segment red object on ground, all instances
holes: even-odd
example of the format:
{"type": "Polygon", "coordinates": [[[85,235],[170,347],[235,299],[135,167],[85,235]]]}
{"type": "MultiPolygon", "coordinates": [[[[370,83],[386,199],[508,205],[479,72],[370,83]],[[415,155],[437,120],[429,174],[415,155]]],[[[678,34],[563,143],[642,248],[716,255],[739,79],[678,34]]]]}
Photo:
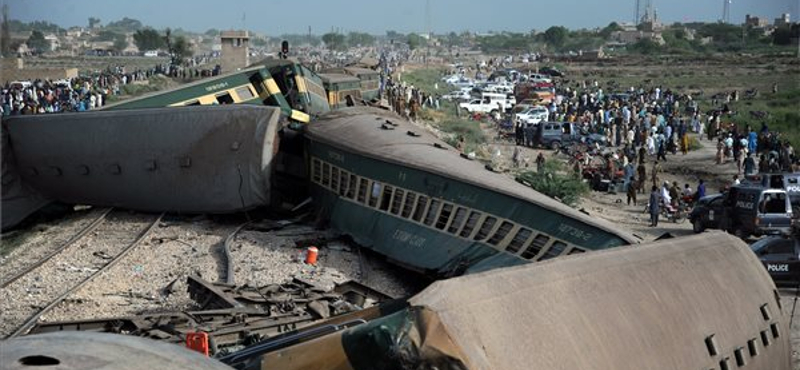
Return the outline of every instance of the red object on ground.
{"type": "Polygon", "coordinates": [[[186,344],[187,348],[199,352],[203,354],[207,357],[209,356],[209,340],[208,333],[202,332],[195,333],[187,333],[186,340],[186,344]]]}
{"type": "Polygon", "coordinates": [[[315,265],[316,265],[317,261],[318,253],[318,248],[312,246],[307,249],[307,252],[305,262],[306,264],[315,265]]]}

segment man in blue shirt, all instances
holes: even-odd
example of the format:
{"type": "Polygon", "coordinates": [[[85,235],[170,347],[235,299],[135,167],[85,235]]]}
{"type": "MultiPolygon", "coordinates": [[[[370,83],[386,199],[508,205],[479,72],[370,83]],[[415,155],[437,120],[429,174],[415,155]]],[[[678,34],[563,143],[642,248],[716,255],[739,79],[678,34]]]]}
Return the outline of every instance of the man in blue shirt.
{"type": "Polygon", "coordinates": [[[703,180],[701,179],[700,179],[696,194],[696,200],[698,200],[705,196],[706,192],[706,188],[703,180]]]}

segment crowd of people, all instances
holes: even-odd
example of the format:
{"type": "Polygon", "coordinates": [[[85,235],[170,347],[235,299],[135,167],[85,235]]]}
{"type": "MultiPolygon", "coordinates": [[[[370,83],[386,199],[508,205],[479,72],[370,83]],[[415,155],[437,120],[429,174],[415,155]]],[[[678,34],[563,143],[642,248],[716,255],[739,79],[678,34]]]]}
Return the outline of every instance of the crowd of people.
{"type": "Polygon", "coordinates": [[[96,109],[105,106],[111,96],[118,96],[124,93],[123,87],[129,84],[145,81],[156,75],[161,75],[176,78],[191,79],[217,75],[221,72],[218,66],[211,70],[204,70],[166,64],[159,64],[151,68],[130,71],[124,66],[114,66],[102,71],[90,75],[58,80],[43,80],[6,82],[0,91],[0,116],[70,112],[80,112],[96,109]]]}

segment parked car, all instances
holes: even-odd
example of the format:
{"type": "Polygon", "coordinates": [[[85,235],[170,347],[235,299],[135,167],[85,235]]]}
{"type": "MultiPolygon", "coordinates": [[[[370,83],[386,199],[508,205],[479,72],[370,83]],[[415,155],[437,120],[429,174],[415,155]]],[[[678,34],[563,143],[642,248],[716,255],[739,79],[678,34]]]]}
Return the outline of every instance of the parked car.
{"type": "Polygon", "coordinates": [[[522,112],[515,114],[518,120],[527,124],[537,124],[543,121],[547,121],[549,116],[549,111],[546,107],[540,106],[534,106],[522,112]]]}
{"type": "Polygon", "coordinates": [[[580,130],[576,124],[567,122],[540,122],[537,131],[535,138],[538,145],[555,150],[557,150],[561,147],[581,140],[580,130]]]}
{"type": "Polygon", "coordinates": [[[539,70],[541,74],[548,75],[552,77],[563,77],[564,73],[553,67],[543,67],[539,70]]]}
{"type": "Polygon", "coordinates": [[[712,194],[699,199],[695,204],[689,216],[689,218],[693,226],[693,231],[696,233],[700,233],[707,229],[717,229],[719,224],[719,217],[721,217],[723,213],[723,208],[724,194],[712,194]]]}
{"type": "Polygon", "coordinates": [[[745,183],[759,185],[763,187],[777,189],[784,189],[788,193],[793,209],[793,216],[800,217],[800,172],[796,172],[794,173],[778,173],[760,174],[748,176],[742,181],[745,183]]]}
{"type": "Polygon", "coordinates": [[[690,214],[694,232],[701,232],[707,228],[719,229],[727,231],[743,238],[753,235],[762,235],[781,234],[786,235],[790,232],[792,224],[792,209],[787,192],[781,189],[772,189],[742,184],[730,188],[726,193],[709,196],[700,199],[690,214]]]}
{"type": "Polygon", "coordinates": [[[787,283],[800,284],[800,240],[796,237],[770,236],[761,239],[752,244],[750,248],[760,260],[769,274],[776,283],[787,283]]]}
{"type": "Polygon", "coordinates": [[[468,92],[461,90],[457,90],[459,91],[453,91],[441,97],[446,100],[453,101],[467,100],[471,98],[471,94],[468,92]]]}

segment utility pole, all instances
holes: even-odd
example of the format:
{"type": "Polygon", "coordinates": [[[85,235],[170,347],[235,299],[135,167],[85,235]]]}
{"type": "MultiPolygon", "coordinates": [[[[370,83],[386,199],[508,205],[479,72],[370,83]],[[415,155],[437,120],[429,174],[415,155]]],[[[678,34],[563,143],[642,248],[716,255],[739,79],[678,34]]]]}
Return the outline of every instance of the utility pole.
{"type": "Polygon", "coordinates": [[[425,63],[427,66],[430,53],[430,45],[432,40],[431,23],[431,9],[430,4],[431,0],[426,0],[426,9],[425,13],[426,21],[426,30],[428,34],[427,37],[426,50],[425,63]]]}
{"type": "Polygon", "coordinates": [[[633,23],[634,25],[638,25],[640,21],[641,17],[640,13],[641,1],[641,0],[637,0],[635,1],[634,18],[633,23]]]}

